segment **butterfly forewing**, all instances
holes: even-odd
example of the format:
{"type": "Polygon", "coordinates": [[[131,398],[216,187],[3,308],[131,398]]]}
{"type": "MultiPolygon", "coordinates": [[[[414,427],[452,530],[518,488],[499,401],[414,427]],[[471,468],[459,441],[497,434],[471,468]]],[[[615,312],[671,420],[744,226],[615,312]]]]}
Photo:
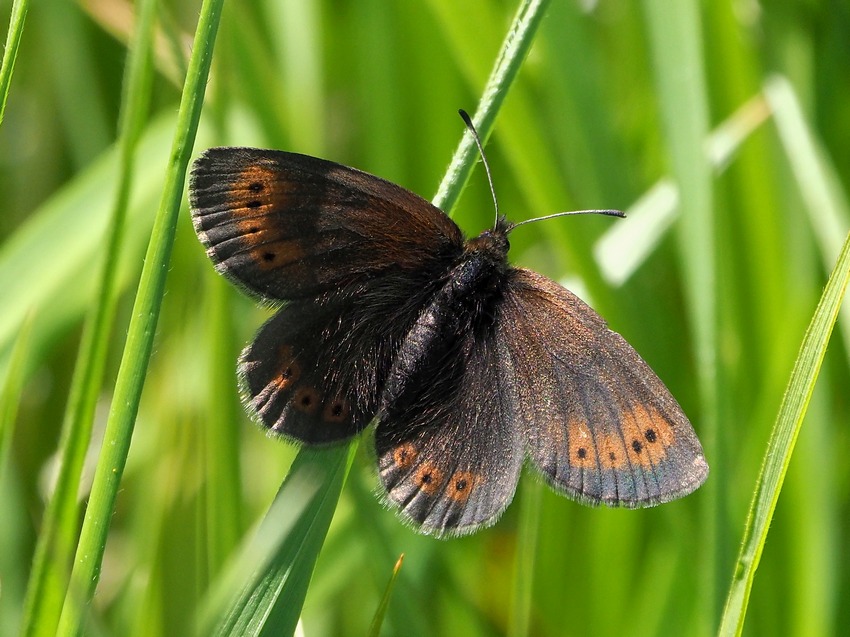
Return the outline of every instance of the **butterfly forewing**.
{"type": "Polygon", "coordinates": [[[452,260],[462,247],[462,236],[456,224],[429,202],[394,184],[346,166],[307,156],[279,151],[244,148],[215,148],[207,150],[194,164],[189,190],[194,226],[216,267],[238,284],[261,297],[276,300],[311,297],[359,283],[389,271],[419,274],[452,260]]]}
{"type": "Polygon", "coordinates": [[[529,457],[553,486],[586,503],[629,507],[650,506],[690,493],[705,480],[708,470],[701,447],[686,416],[668,390],[630,345],[618,334],[608,329],[604,321],[592,309],[557,283],[528,270],[511,269],[497,323],[503,383],[509,398],[509,418],[525,432],[529,457]]]}

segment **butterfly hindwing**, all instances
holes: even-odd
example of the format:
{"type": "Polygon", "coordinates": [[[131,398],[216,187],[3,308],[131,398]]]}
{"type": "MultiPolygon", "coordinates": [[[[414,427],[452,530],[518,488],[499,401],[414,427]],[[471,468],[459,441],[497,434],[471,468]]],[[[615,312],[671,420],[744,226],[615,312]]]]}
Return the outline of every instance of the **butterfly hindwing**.
{"type": "Polygon", "coordinates": [[[401,412],[380,420],[375,433],[380,477],[390,502],[401,510],[402,515],[424,532],[436,535],[469,533],[482,526],[493,522],[513,498],[523,462],[523,441],[519,431],[504,416],[504,395],[496,363],[496,346],[491,334],[482,336],[466,333],[451,357],[446,357],[446,367],[430,386],[422,388],[413,403],[401,412]]]}
{"type": "Polygon", "coordinates": [[[320,444],[343,440],[356,434],[367,425],[377,411],[379,395],[400,342],[417,316],[413,308],[419,308],[433,292],[434,282],[400,273],[391,273],[345,291],[309,299],[288,302],[264,325],[240,357],[239,368],[246,404],[261,423],[274,432],[307,444],[320,444]]]}
{"type": "Polygon", "coordinates": [[[618,334],[608,329],[604,320],[578,298],[555,282],[528,270],[511,269],[496,326],[504,388],[508,393],[509,416],[527,435],[526,444],[530,458],[552,486],[585,503],[632,507],[649,506],[680,497],[696,489],[706,479],[708,468],[699,442],[683,411],[661,381],[628,343],[618,334]]]}
{"type": "Polygon", "coordinates": [[[419,196],[382,179],[336,163],[295,153],[247,148],[211,148],[194,162],[190,183],[190,199],[194,227],[218,270],[252,293],[271,300],[305,298],[357,284],[390,271],[420,273],[438,265],[451,262],[462,249],[462,236],[458,227],[444,213],[419,196]]]}

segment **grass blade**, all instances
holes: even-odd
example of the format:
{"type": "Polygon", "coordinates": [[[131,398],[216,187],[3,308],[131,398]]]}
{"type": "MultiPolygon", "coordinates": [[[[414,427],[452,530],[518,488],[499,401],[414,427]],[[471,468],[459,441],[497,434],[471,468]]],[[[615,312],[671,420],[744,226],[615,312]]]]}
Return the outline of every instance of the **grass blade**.
{"type": "Polygon", "coordinates": [[[137,33],[131,48],[124,91],[119,146],[120,164],[116,196],[107,237],[107,248],[101,272],[97,299],[88,315],[71,385],[60,441],[60,466],[55,489],[46,509],[37,543],[25,601],[22,635],[47,637],[55,633],[66,589],[78,522],[77,499],[83,462],[90,441],[97,395],[101,386],[117,299],[119,255],[124,247],[125,224],[134,170],[134,159],[140,135],[141,125],[149,107],[152,72],[151,53],[157,0],[146,0],[140,9],[137,33]]]}
{"type": "Polygon", "coordinates": [[[2,124],[7,99],[10,88],[12,76],[29,4],[29,0],[14,0],[12,7],[10,25],[5,46],[2,64],[0,68],[0,124],[2,124]]]}
{"type": "Polygon", "coordinates": [[[302,450],[296,458],[275,500],[252,541],[224,577],[201,618],[202,634],[214,634],[219,636],[264,635],[290,635],[295,631],[315,564],[323,543],[341,491],[354,457],[357,445],[353,444],[320,451],[302,450]],[[233,598],[224,611],[225,604],[219,600],[233,598]],[[229,593],[239,589],[234,597],[229,593]]]}
{"type": "Polygon", "coordinates": [[[773,428],[757,483],[731,585],[722,618],[719,634],[725,636],[742,634],[751,589],[794,447],[821,367],[826,350],[850,277],[850,234],[848,234],[805,335],[773,428]]]}
{"type": "Polygon", "coordinates": [[[222,0],[208,0],[202,7],[188,73],[179,111],[177,126],[161,201],[148,250],[136,300],[99,460],[71,576],[70,586],[61,615],[58,635],[79,635],[83,629],[86,608],[97,586],[109,523],[127,456],[162,299],[167,268],[173,244],[177,218],[181,206],[185,176],[199,120],[215,37],[221,12],[222,0]]]}
{"type": "MultiPolygon", "coordinates": [[[[496,116],[532,44],[548,4],[548,0],[523,0],[508,31],[495,64],[488,79],[479,102],[478,108],[472,118],[481,139],[484,144],[492,131],[496,116]]],[[[472,171],[478,151],[471,135],[467,130],[453,156],[448,169],[433,200],[434,205],[448,212],[452,211],[472,171]]]]}
{"type": "Polygon", "coordinates": [[[403,562],[404,554],[400,554],[386,587],[380,603],[377,609],[368,633],[369,637],[379,637],[384,618],[390,601],[392,592],[403,562]]]}
{"type": "Polygon", "coordinates": [[[4,381],[0,393],[0,475],[5,474],[9,451],[14,433],[15,421],[20,401],[20,396],[25,376],[25,366],[30,343],[30,336],[32,325],[32,313],[25,320],[20,330],[9,360],[4,381]]]}

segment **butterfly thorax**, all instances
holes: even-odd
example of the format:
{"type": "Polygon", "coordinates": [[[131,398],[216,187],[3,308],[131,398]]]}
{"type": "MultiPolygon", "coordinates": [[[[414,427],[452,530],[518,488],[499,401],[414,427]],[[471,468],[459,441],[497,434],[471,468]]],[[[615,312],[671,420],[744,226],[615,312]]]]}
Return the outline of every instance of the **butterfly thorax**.
{"type": "Polygon", "coordinates": [[[444,278],[441,286],[421,311],[399,347],[382,393],[382,417],[408,409],[420,398],[424,387],[433,387],[435,378],[448,376],[446,366],[455,360],[461,337],[471,332],[485,332],[491,326],[503,279],[508,268],[507,259],[508,242],[505,233],[495,230],[486,232],[466,242],[462,255],[444,278]]]}

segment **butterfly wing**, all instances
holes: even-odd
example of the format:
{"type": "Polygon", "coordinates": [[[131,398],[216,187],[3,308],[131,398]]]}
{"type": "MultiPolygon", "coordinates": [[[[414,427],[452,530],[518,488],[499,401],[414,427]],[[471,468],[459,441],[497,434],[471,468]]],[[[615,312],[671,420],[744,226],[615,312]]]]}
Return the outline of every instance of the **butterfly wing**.
{"type": "Polygon", "coordinates": [[[461,231],[443,212],[414,194],[381,179],[335,163],[292,153],[245,148],[212,148],[194,163],[190,184],[190,199],[194,226],[216,268],[239,285],[269,301],[290,301],[261,329],[238,363],[245,401],[255,417],[272,431],[305,443],[328,443],[348,438],[366,426],[375,413],[378,394],[396,348],[440,278],[448,270],[463,247],[461,231]]]}
{"type": "Polygon", "coordinates": [[[471,331],[463,335],[451,356],[446,356],[444,370],[423,388],[402,412],[382,417],[376,428],[375,435],[380,477],[391,505],[400,509],[402,515],[423,532],[436,535],[469,533],[496,520],[512,499],[518,482],[524,455],[523,439],[513,423],[504,418],[507,390],[498,371],[496,343],[492,333],[482,334],[471,331]]]}
{"type": "Polygon", "coordinates": [[[325,160],[287,152],[246,148],[210,148],[195,161],[190,180],[190,201],[194,226],[212,261],[221,272],[252,293],[273,301],[309,297],[355,285],[389,272],[424,272],[449,264],[461,250],[463,238],[458,226],[432,204],[399,186],[363,172],[325,160]]]}
{"type": "Polygon", "coordinates": [[[528,270],[511,269],[496,327],[503,387],[508,388],[508,417],[527,434],[526,444],[530,458],[552,486],[585,503],[632,507],[652,506],[690,493],[705,481],[708,470],[699,441],[682,409],[651,369],[620,335],[608,329],[604,320],[577,297],[553,281],[528,270]]]}

